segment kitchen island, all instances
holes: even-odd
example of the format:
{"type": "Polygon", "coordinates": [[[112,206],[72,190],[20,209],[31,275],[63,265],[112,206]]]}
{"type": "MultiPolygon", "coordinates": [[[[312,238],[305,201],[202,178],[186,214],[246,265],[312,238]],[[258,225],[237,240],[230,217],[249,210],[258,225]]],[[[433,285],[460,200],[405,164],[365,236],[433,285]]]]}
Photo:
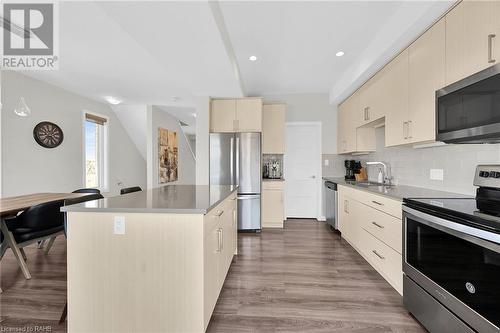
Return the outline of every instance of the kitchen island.
{"type": "Polygon", "coordinates": [[[228,270],[237,248],[237,207],[236,202],[237,186],[206,186],[172,185],[145,191],[64,207],[63,211],[67,212],[68,229],[67,233],[68,253],[68,332],[205,332],[228,270]]]}

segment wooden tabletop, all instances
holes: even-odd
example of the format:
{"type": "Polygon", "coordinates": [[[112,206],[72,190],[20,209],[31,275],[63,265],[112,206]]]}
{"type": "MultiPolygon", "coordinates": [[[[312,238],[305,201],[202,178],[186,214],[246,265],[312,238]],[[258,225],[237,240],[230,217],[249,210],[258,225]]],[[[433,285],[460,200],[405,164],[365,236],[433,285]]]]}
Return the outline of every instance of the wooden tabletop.
{"type": "Polygon", "coordinates": [[[31,194],[13,197],[0,198],[0,216],[11,216],[32,206],[43,203],[53,201],[60,200],[73,199],[78,198],[84,196],[91,195],[91,193],[34,193],[36,194],[31,194]]]}

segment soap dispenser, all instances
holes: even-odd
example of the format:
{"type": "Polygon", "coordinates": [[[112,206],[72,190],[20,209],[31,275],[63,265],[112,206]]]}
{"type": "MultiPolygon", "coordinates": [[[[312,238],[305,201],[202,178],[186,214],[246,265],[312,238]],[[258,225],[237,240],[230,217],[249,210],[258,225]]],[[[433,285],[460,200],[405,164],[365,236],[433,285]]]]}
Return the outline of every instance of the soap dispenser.
{"type": "Polygon", "coordinates": [[[378,173],[378,180],[377,180],[379,184],[382,184],[383,182],[383,174],[382,169],[379,168],[378,173]]]}

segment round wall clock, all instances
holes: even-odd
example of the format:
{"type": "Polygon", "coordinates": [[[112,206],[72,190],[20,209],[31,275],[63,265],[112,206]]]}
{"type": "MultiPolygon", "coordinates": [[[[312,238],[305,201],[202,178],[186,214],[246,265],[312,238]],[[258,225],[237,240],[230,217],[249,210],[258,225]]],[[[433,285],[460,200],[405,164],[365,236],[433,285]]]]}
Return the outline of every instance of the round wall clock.
{"type": "Polygon", "coordinates": [[[37,124],[33,131],[33,135],[36,142],[41,146],[47,148],[54,148],[58,146],[62,143],[63,139],[63,132],[61,128],[57,125],[51,122],[44,121],[37,124]]]}

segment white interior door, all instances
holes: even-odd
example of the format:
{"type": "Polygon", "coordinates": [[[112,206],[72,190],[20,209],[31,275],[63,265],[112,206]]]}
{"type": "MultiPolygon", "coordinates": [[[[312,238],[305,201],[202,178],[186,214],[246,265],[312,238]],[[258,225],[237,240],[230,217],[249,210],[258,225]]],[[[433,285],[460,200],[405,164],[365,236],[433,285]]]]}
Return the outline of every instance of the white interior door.
{"type": "Polygon", "coordinates": [[[286,132],[285,165],[284,163],[285,187],[285,209],[286,217],[307,218],[319,218],[321,171],[321,123],[287,123],[286,132]]]}

